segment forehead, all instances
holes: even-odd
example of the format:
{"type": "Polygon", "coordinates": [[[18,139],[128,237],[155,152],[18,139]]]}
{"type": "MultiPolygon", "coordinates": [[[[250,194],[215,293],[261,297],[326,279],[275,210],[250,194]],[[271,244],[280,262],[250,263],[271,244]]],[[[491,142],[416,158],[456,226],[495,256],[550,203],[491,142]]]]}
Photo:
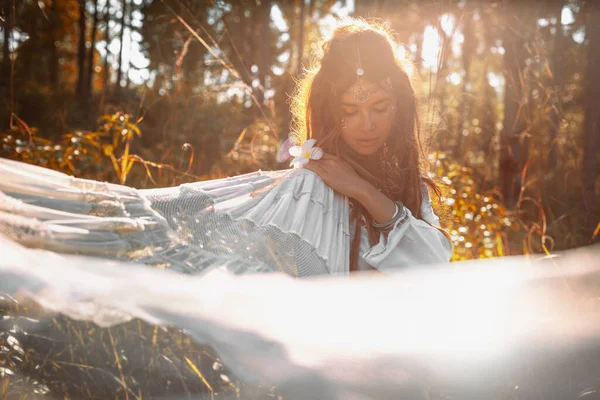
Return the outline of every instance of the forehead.
{"type": "MultiPolygon", "coordinates": [[[[382,101],[382,100],[391,99],[391,95],[377,85],[377,90],[370,95],[368,101],[361,103],[357,102],[354,98],[353,93],[354,84],[346,90],[342,95],[339,103],[343,106],[365,106],[367,107],[374,103],[382,101]]],[[[361,83],[364,85],[370,85],[374,84],[370,81],[366,80],[361,83]]]]}

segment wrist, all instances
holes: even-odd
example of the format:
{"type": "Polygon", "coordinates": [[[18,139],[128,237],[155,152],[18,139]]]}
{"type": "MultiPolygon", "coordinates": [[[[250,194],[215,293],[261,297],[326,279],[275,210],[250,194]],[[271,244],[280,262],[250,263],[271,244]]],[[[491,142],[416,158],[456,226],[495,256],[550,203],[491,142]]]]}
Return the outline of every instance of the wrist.
{"type": "Polygon", "coordinates": [[[356,186],[352,197],[364,206],[366,206],[366,204],[373,195],[373,191],[377,191],[377,189],[367,181],[363,179],[361,179],[356,186]]]}
{"type": "Polygon", "coordinates": [[[396,214],[397,206],[394,202],[381,192],[372,184],[365,180],[363,184],[357,186],[356,195],[355,199],[362,205],[371,216],[375,222],[380,223],[387,222],[396,214]]]}

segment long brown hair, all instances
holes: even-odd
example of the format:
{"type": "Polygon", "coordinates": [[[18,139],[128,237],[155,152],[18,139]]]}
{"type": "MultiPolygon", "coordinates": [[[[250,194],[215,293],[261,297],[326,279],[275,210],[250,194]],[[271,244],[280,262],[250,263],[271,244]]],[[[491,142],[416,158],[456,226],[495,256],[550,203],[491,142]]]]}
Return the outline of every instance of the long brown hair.
{"type": "MultiPolygon", "coordinates": [[[[334,30],[331,38],[325,40],[318,46],[310,67],[299,82],[292,99],[293,137],[297,143],[310,138],[317,138],[317,145],[329,153],[337,155],[352,166],[358,174],[380,189],[392,200],[401,200],[416,218],[422,218],[421,205],[424,193],[423,181],[439,195],[439,189],[424,172],[424,153],[419,137],[419,127],[416,97],[409,77],[395,51],[398,47],[393,39],[392,34],[384,25],[359,19],[349,19],[334,30]],[[357,50],[360,55],[361,66],[370,82],[378,82],[390,77],[397,108],[385,150],[375,155],[381,159],[378,168],[368,168],[366,158],[357,154],[341,140],[341,121],[340,96],[356,82],[357,50]]],[[[361,221],[364,216],[370,244],[374,245],[378,239],[377,231],[371,226],[372,218],[356,199],[350,199],[353,211],[351,217],[356,222],[350,255],[350,271],[356,270],[358,266],[361,221]]]]}

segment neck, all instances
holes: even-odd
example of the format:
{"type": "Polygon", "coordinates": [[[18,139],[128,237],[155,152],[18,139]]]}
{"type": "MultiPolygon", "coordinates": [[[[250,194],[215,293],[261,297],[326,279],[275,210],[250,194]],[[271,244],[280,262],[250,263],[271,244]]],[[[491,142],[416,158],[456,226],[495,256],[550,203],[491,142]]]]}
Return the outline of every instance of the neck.
{"type": "Polygon", "coordinates": [[[382,172],[380,164],[380,160],[383,154],[383,148],[378,149],[375,153],[368,155],[363,155],[359,153],[354,150],[343,141],[342,140],[342,144],[344,152],[364,168],[370,173],[376,177],[380,177],[382,172]]]}

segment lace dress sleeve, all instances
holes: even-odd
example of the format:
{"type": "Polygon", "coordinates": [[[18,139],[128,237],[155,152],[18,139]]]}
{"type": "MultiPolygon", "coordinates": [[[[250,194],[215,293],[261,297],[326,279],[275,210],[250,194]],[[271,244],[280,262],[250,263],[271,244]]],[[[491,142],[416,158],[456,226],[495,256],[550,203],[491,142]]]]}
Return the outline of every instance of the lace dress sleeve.
{"type": "Polygon", "coordinates": [[[410,266],[445,263],[450,260],[453,249],[453,245],[444,234],[432,225],[439,226],[439,219],[434,213],[431,200],[424,184],[423,201],[421,207],[423,220],[414,217],[409,209],[405,207],[402,216],[398,219],[393,228],[387,235],[380,233],[378,244],[370,247],[367,240],[361,240],[361,250],[363,261],[380,271],[392,270],[396,268],[410,266]]]}

